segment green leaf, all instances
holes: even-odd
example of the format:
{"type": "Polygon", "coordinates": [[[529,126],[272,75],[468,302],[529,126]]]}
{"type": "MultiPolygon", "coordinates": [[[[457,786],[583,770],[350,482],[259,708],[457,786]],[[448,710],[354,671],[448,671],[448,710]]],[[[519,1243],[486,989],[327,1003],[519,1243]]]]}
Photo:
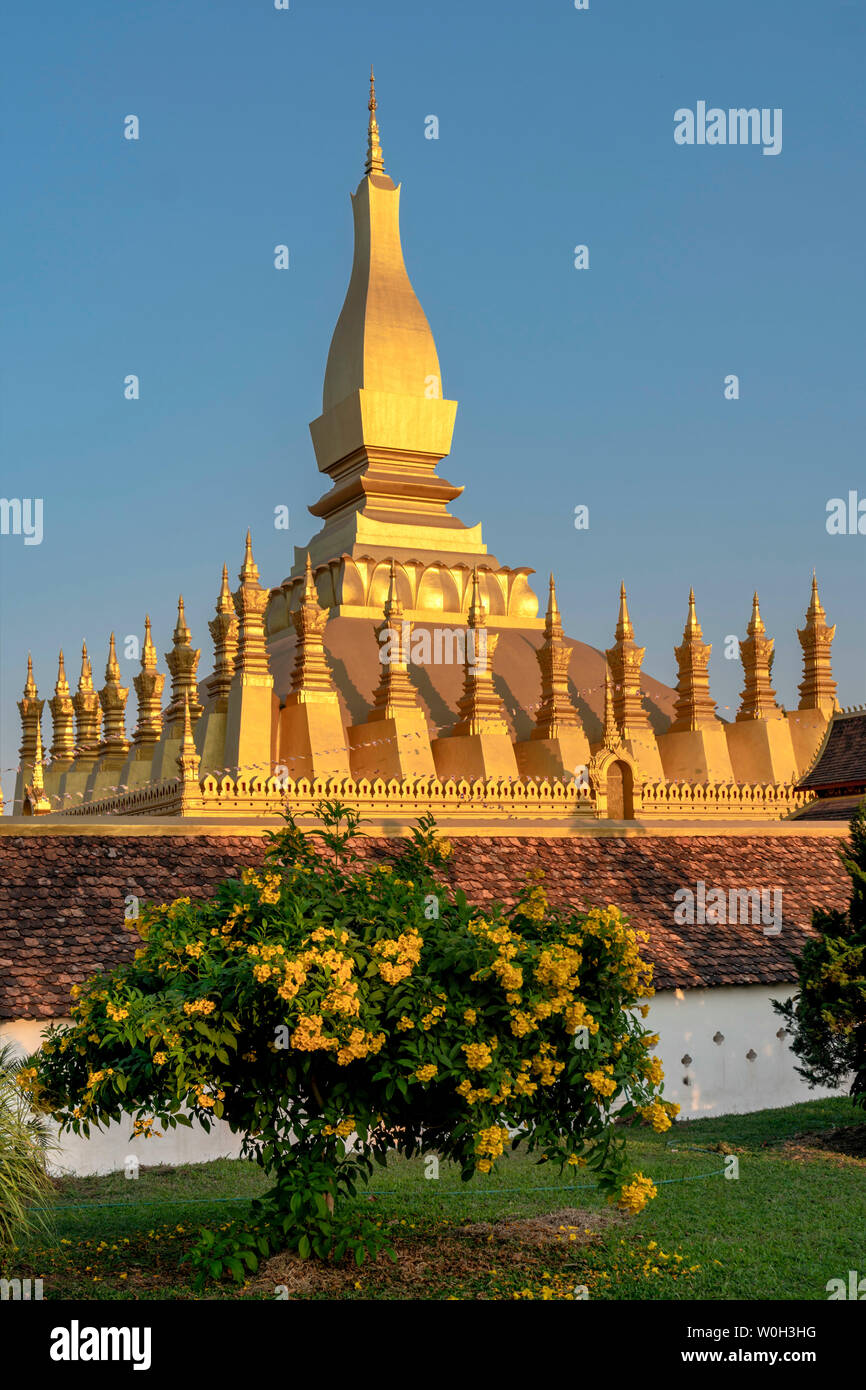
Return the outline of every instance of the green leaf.
{"type": "Polygon", "coordinates": [[[301,1259],[305,1259],[309,1258],[311,1251],[310,1241],[307,1235],[305,1234],[301,1236],[298,1246],[298,1253],[301,1259]]]}

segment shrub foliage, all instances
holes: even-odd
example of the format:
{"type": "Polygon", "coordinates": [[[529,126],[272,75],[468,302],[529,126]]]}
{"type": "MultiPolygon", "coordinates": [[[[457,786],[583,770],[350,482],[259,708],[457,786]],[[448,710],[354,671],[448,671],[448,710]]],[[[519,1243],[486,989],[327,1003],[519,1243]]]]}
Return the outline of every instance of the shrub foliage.
{"type": "Polygon", "coordinates": [[[647,1178],[626,1172],[623,1132],[611,1116],[667,1129],[677,1108],[662,1099],[662,1071],[645,1025],[651,968],[639,956],[639,937],[615,907],[571,913],[550,907],[539,875],[530,878],[514,907],[474,907],[442,880],[451,849],[425,817],[398,858],[383,863],[357,857],[352,847],[359,820],[337,802],[319,806],[321,845],[291,820],[270,841],[263,867],[221,884],[211,899],[147,907],[134,926],[143,940],[134,960],[86,983],[75,1002],[72,1026],[53,1029],[28,1068],[27,1083],[36,1102],[78,1133],[131,1113],[136,1134],[154,1135],[174,1126],[223,1119],[243,1138],[244,1148],[275,1180],[275,1188],[255,1206],[251,1223],[221,1238],[206,1232],[194,1257],[205,1271],[242,1275],[262,1254],[279,1247],[339,1258],[351,1250],[359,1261],[386,1237],[345,1200],[390,1153],[434,1152],[459,1164],[465,1179],[490,1173],[505,1148],[523,1141],[541,1160],[571,1171],[587,1165],[613,1200],[636,1212],[655,1191],[647,1178]]]}
{"type": "Polygon", "coordinates": [[[797,1069],[810,1084],[837,1088],[852,1076],[851,1096],[859,1105],[866,1106],[866,801],[858,807],[850,822],[850,841],[840,857],[852,881],[851,901],[844,911],[815,909],[811,920],[819,935],[807,943],[797,961],[799,991],[789,1001],[774,1004],[775,1010],[785,1018],[793,1038],[792,1049],[805,1063],[797,1069]]]}

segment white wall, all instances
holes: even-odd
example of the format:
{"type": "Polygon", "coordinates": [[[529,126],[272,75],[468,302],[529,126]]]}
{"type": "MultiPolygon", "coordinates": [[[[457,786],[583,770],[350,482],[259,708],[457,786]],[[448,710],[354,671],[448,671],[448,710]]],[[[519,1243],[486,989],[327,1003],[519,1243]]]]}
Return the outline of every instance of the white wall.
{"type": "MultiPolygon", "coordinates": [[[[164,1132],[161,1138],[131,1138],[132,1121],[114,1123],[104,1130],[92,1130],[90,1139],[71,1133],[58,1135],[59,1149],[52,1154],[49,1166],[53,1174],[75,1174],[80,1176],[106,1173],[123,1168],[127,1155],[136,1155],[141,1167],[163,1164],[171,1165],[206,1161],[220,1157],[237,1157],[240,1151],[240,1142],[223,1121],[215,1120],[209,1135],[198,1123],[191,1128],[183,1126],[164,1132]]],[[[13,1040],[27,1056],[38,1047],[45,1023],[31,1020],[0,1023],[0,1041],[13,1040]]],[[[70,1022],[63,1018],[59,1023],[70,1022]]]]}
{"type": "MultiPolygon", "coordinates": [[[[839,1093],[821,1088],[810,1090],[794,1069],[795,1059],[785,1037],[778,1037],[783,1022],[771,1007],[771,998],[786,999],[792,990],[783,986],[741,986],[658,993],[652,1000],[647,1025],[660,1036],[656,1054],[663,1060],[666,1098],[680,1103],[682,1119],[772,1108],[839,1093]],[[715,1043],[717,1033],[724,1039],[715,1043]]],[[[89,1140],[69,1134],[59,1137],[61,1147],[52,1164],[52,1171],[89,1175],[123,1169],[125,1156],[135,1154],[141,1166],[197,1162],[239,1154],[240,1144],[223,1122],[216,1121],[209,1135],[198,1125],[191,1129],[181,1127],[156,1140],[130,1139],[131,1123],[115,1124],[105,1131],[93,1131],[89,1140]]],[[[0,1039],[11,1038],[28,1054],[37,1047],[45,1024],[29,1020],[0,1024],[0,1039]]]]}
{"type": "Polygon", "coordinates": [[[794,1069],[798,1060],[791,1051],[788,1036],[778,1037],[784,1021],[772,1010],[771,999],[786,1000],[794,991],[789,987],[756,985],[660,992],[651,1000],[647,1026],[660,1035],[656,1053],[664,1063],[664,1097],[681,1105],[681,1119],[775,1108],[842,1093],[816,1087],[813,1091],[794,1069]],[[715,1035],[722,1035],[723,1041],[714,1042],[715,1035]]]}

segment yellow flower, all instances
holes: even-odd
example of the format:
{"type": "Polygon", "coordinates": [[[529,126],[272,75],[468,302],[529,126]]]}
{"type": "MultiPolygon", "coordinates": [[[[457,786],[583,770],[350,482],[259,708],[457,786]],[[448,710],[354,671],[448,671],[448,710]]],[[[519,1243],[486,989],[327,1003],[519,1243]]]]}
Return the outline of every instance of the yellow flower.
{"type": "Polygon", "coordinates": [[[163,1051],[154,1052],[153,1061],[158,1065],[164,1065],[168,1059],[168,1054],[163,1051]]]}
{"type": "Polygon", "coordinates": [[[484,1044],[478,1043],[472,1044],[463,1044],[462,1049],[466,1055],[468,1066],[474,1070],[483,1070],[492,1063],[492,1054],[490,1048],[484,1044]]]}
{"type": "Polygon", "coordinates": [[[637,1214],[644,1209],[648,1201],[657,1196],[657,1189],[649,1178],[639,1172],[634,1174],[632,1182],[623,1186],[617,1203],[620,1208],[633,1214],[637,1214]]]}
{"type": "Polygon", "coordinates": [[[470,1007],[465,1010],[463,1016],[465,1022],[471,1026],[476,1024],[477,1020],[477,1011],[473,1008],[470,1007]]]}
{"type": "Polygon", "coordinates": [[[431,1063],[420,1067],[415,1072],[415,1076],[419,1081],[426,1082],[432,1080],[438,1073],[438,1065],[431,1063]]]}

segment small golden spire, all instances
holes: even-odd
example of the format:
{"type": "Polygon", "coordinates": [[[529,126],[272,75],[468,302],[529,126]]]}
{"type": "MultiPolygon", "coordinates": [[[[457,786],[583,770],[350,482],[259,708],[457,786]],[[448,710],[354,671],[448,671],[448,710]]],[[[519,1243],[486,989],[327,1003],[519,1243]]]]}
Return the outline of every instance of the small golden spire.
{"type": "Polygon", "coordinates": [[[99,701],[103,716],[103,730],[100,752],[121,754],[129,750],[125,729],[125,708],[128,695],[128,688],[123,688],[120,683],[120,670],[116,655],[115,644],[115,635],[111,632],[108,658],[105,673],[106,684],[99,692],[99,701]]]}
{"type": "Polygon", "coordinates": [[[549,583],[549,599],[545,617],[544,640],[536,654],[541,674],[541,699],[536,719],[536,725],[531,737],[550,739],[556,738],[563,728],[572,729],[580,727],[580,721],[568,694],[568,669],[573,649],[564,642],[560,610],[556,596],[554,577],[551,573],[549,583]]]}
{"type": "Polygon", "coordinates": [[[146,614],[145,623],[145,635],[141,658],[141,664],[142,670],[147,671],[155,670],[157,662],[157,654],[155,646],[152,639],[151,619],[146,614]]]}
{"type": "Polygon", "coordinates": [[[752,614],[747,627],[747,638],[739,643],[740,653],[745,676],[745,687],[741,694],[741,703],[736,718],[737,722],[782,717],[782,711],[776,703],[776,694],[771,685],[770,670],[775,640],[767,637],[764,623],[760,613],[758,595],[755,591],[753,598],[752,614]]]}
{"type": "Polygon", "coordinates": [[[628,609],[626,589],[623,580],[620,590],[620,598],[614,645],[605,653],[612,682],[613,717],[621,737],[626,740],[639,734],[646,735],[650,733],[649,718],[644,708],[641,684],[641,669],[646,649],[638,646],[634,639],[634,629],[628,609]]]}
{"type": "Polygon", "coordinates": [[[305,580],[303,597],[305,602],[311,601],[318,602],[318,596],[312,569],[310,553],[308,552],[306,557],[305,570],[305,580]]]}
{"type": "Polygon", "coordinates": [[[17,702],[22,728],[22,741],[20,747],[20,757],[22,765],[33,763],[36,747],[36,736],[39,729],[44,701],[38,698],[38,691],[33,674],[32,657],[28,653],[27,676],[22,699],[17,702]]]}
{"type": "Polygon", "coordinates": [[[157,652],[152,640],[151,621],[147,614],[145,620],[145,636],[141,656],[141,671],[133,678],[138,704],[138,719],[132,741],[138,746],[155,744],[161,735],[163,724],[161,701],[165,680],[165,676],[157,671],[157,652]]]}
{"type": "Polygon", "coordinates": [[[287,699],[287,704],[302,704],[308,702],[337,703],[337,697],[324,649],[323,636],[328,620],[328,610],[320,606],[309,553],[306,560],[303,592],[297,609],[292,610],[291,617],[296,635],[295,664],[293,669],[291,690],[287,699]],[[310,696],[316,697],[313,701],[309,701],[310,696]]]}
{"type": "Polygon", "coordinates": [[[192,721],[196,724],[204,709],[198,699],[197,669],[201,649],[193,649],[191,645],[191,632],[186,622],[182,594],[178,602],[178,619],[173,635],[173,650],[164,655],[172,678],[171,699],[164,716],[166,725],[179,725],[183,716],[184,702],[188,699],[192,721]]]}
{"type": "Polygon", "coordinates": [[[215,610],[216,617],[209,621],[209,629],[214,645],[214,670],[207,683],[208,695],[221,702],[228,697],[234,673],[234,668],[237,651],[237,638],[238,628],[233,599],[229,585],[227,564],[223,564],[221,586],[215,610]]]}
{"type": "Polygon", "coordinates": [[[712,645],[703,642],[702,630],[696,614],[694,591],[690,588],[688,616],[681,645],[674,649],[678,667],[677,696],[674,709],[674,719],[668,732],[691,731],[707,726],[717,725],[718,721],[709,687],[708,666],[712,645]]]}
{"type": "Polygon", "coordinates": [[[25,790],[25,814],[36,815],[49,814],[52,808],[50,802],[45,795],[44,784],[43,749],[41,734],[41,727],[37,724],[36,735],[36,745],[30,783],[25,790]]]}
{"type": "Polygon", "coordinates": [[[610,749],[614,748],[620,740],[620,734],[614,711],[613,682],[610,666],[606,661],[605,668],[604,707],[603,746],[610,749]]]}
{"type": "Polygon", "coordinates": [[[61,648],[59,654],[58,672],[57,681],[55,687],[55,695],[61,697],[70,695],[70,689],[65,671],[64,654],[61,648]]]}
{"type": "Polygon", "coordinates": [[[404,610],[398,592],[395,560],[391,559],[388,592],[384,605],[384,622],[375,629],[379,647],[379,659],[381,666],[381,674],[367,723],[392,717],[396,709],[416,709],[417,695],[408,672],[409,658],[408,642],[412,629],[411,624],[404,622],[404,610]]]}
{"type": "Polygon", "coordinates": [[[94,689],[92,677],[92,665],[88,656],[86,641],[82,643],[82,662],[79,682],[78,685],[78,691],[84,693],[92,692],[94,689]]]}
{"type": "Polygon", "coordinates": [[[633,626],[631,622],[627,604],[626,586],[622,580],[620,592],[620,604],[615,636],[617,641],[633,639],[634,634],[633,626]]]}
{"type": "Polygon", "coordinates": [[[114,631],[110,635],[110,640],[109,653],[106,668],[106,680],[112,682],[119,682],[120,678],[120,670],[116,655],[115,636],[114,631]]]}
{"type": "Polygon", "coordinates": [[[797,632],[803,652],[804,666],[804,677],[798,688],[801,696],[798,708],[802,710],[813,709],[821,710],[828,718],[839,708],[836,692],[836,682],[832,679],[831,656],[831,646],[835,636],[835,625],[829,625],[826,620],[826,614],[819,597],[816,574],[813,569],[810,602],[806,614],[806,626],[797,632]]]}
{"type": "Polygon", "coordinates": [[[557,626],[561,629],[561,615],[556,595],[554,575],[551,571],[549,579],[549,597],[548,606],[546,614],[546,622],[547,626],[552,628],[557,626]]]}
{"type": "Polygon", "coordinates": [[[473,628],[486,626],[486,614],[480,591],[480,585],[477,566],[474,566],[472,574],[469,609],[468,613],[468,625],[473,628]]]}
{"type": "Polygon", "coordinates": [[[375,92],[375,81],[373,67],[371,63],[370,86],[370,96],[368,104],[369,113],[367,156],[365,166],[365,174],[369,176],[370,174],[384,175],[385,171],[383,154],[380,142],[378,125],[376,117],[377,103],[375,92]]]}
{"type": "Polygon", "coordinates": [[[189,644],[191,637],[191,631],[186,623],[183,595],[180,595],[178,602],[178,613],[176,627],[173,634],[173,638],[175,645],[184,645],[189,644]]]}
{"type": "Polygon", "coordinates": [[[53,738],[50,753],[53,762],[70,760],[74,754],[73,707],[70,689],[65,671],[64,657],[62,649],[59,654],[58,674],[53,698],[48,702],[53,722],[53,738]]]}
{"type": "Polygon", "coordinates": [[[183,730],[180,750],[176,760],[182,783],[197,783],[199,779],[199,773],[200,759],[195,746],[192,730],[189,697],[185,692],[184,699],[183,730]]]}
{"type": "Polygon", "coordinates": [[[101,714],[100,702],[94,688],[92,674],[92,665],[88,655],[86,642],[83,641],[81,670],[77,690],[72,702],[75,714],[76,728],[75,738],[76,754],[94,754],[99,741],[101,714]]]}
{"type": "Polygon", "coordinates": [[[246,535],[244,560],[239,575],[240,586],[232,597],[238,622],[238,643],[235,664],[235,674],[270,676],[270,672],[263,621],[269,598],[269,590],[262,586],[259,579],[259,571],[253,556],[250,529],[246,535]]]}
{"type": "Polygon", "coordinates": [[[684,630],[684,636],[691,637],[702,638],[702,631],[696,615],[695,597],[693,588],[691,586],[689,596],[689,605],[687,623],[684,630]]]}

